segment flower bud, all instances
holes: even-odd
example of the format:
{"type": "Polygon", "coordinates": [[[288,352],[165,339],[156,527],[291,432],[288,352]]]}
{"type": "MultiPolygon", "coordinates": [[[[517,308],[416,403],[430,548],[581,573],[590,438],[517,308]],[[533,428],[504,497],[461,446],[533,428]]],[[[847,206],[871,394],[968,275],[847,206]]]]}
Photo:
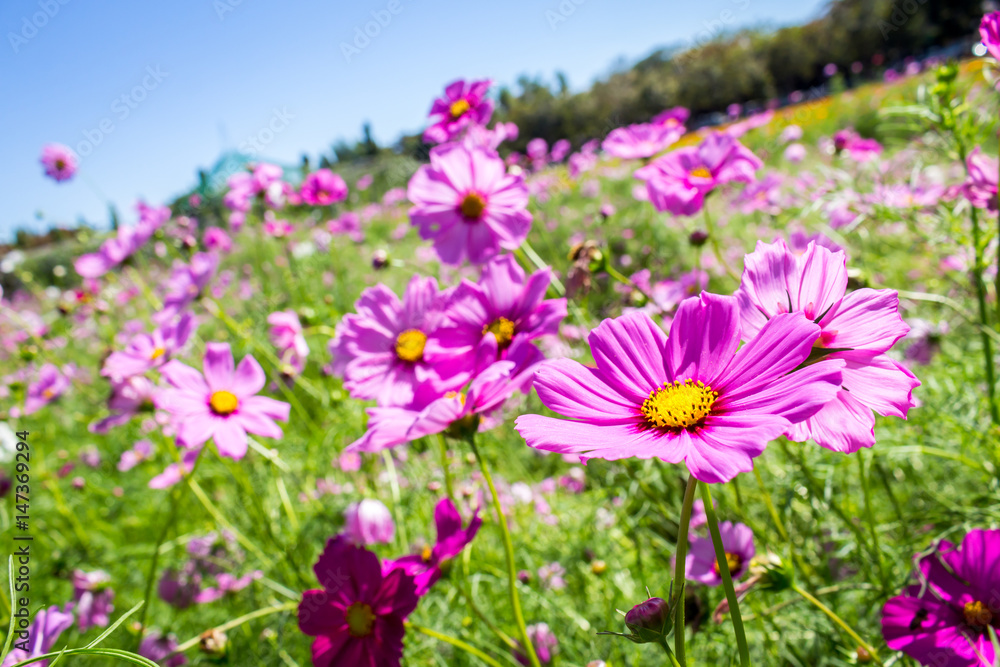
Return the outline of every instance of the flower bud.
{"type": "Polygon", "coordinates": [[[394,524],[392,516],[388,508],[381,502],[375,499],[366,499],[359,502],[353,503],[345,510],[345,534],[351,542],[359,546],[363,546],[376,543],[388,543],[392,541],[394,533],[394,524]]]}
{"type": "Polygon", "coordinates": [[[625,622],[628,628],[634,633],[635,641],[642,642],[659,642],[670,633],[671,627],[670,619],[671,615],[669,604],[661,598],[653,597],[632,608],[625,616],[625,622]]]}
{"type": "Polygon", "coordinates": [[[389,257],[387,251],[383,249],[376,249],[372,255],[372,267],[377,270],[380,270],[386,267],[389,263],[389,257]]]}
{"type": "Polygon", "coordinates": [[[703,246],[708,239],[708,232],[703,230],[694,230],[689,236],[689,242],[691,246],[698,247],[703,246]]]}

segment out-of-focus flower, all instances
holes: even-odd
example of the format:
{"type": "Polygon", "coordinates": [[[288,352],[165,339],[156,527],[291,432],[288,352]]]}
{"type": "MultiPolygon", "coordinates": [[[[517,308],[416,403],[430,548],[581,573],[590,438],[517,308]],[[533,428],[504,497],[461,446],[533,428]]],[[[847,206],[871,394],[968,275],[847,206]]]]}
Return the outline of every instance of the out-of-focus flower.
{"type": "Polygon", "coordinates": [[[493,103],[486,95],[492,84],[491,80],[468,81],[458,80],[447,86],[442,97],[435,100],[428,116],[436,120],[424,133],[423,138],[426,143],[439,144],[452,140],[472,125],[486,126],[493,112],[493,103]]]}
{"type": "Polygon", "coordinates": [[[44,168],[45,174],[57,182],[63,182],[71,179],[76,173],[78,166],[77,156],[70,148],[62,144],[51,143],[45,145],[42,150],[40,161],[44,168]]]}
{"type": "Polygon", "coordinates": [[[76,603],[75,611],[80,632],[85,632],[92,626],[104,627],[108,625],[110,613],[114,610],[113,602],[114,592],[110,587],[110,576],[104,571],[85,572],[81,570],[75,570],[72,575],[74,591],[74,599],[76,603]]]}
{"type": "Polygon", "coordinates": [[[315,206],[327,206],[342,201],[347,198],[348,188],[342,177],[328,169],[320,169],[307,175],[300,188],[300,193],[303,201],[307,204],[315,206]]]}
{"type": "Polygon", "coordinates": [[[345,511],[345,525],[344,534],[351,543],[359,546],[363,546],[379,543],[390,543],[393,538],[395,526],[390,510],[378,499],[365,499],[359,502],[352,503],[345,511]]]}
{"type": "MultiPolygon", "coordinates": [[[[746,573],[755,552],[752,530],[747,525],[725,521],[719,524],[719,529],[729,570],[733,580],[736,581],[746,573]]],[[[712,539],[708,537],[697,537],[692,540],[686,563],[686,578],[711,586],[719,586],[722,581],[712,539]]]]}

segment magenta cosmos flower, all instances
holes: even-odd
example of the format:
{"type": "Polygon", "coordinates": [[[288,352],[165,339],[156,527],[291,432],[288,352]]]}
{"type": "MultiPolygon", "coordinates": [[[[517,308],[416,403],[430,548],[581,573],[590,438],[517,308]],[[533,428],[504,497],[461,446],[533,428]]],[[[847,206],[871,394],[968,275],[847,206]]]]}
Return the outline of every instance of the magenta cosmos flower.
{"type": "Polygon", "coordinates": [[[383,574],[378,558],[374,553],[350,544],[344,537],[331,538],[313,569],[324,590],[306,590],[298,610],[299,627],[304,634],[316,637],[312,645],[313,664],[317,667],[348,666],[395,667],[399,665],[403,650],[404,620],[415,608],[419,600],[414,579],[399,568],[383,574]]]}
{"type": "Polygon", "coordinates": [[[344,535],[353,545],[362,546],[379,543],[391,543],[395,532],[394,522],[390,511],[380,500],[368,498],[359,502],[355,502],[348,506],[344,513],[345,522],[344,535]]]}
{"type": "Polygon", "coordinates": [[[840,385],[841,360],[825,361],[795,371],[808,357],[821,329],[798,313],[772,319],[754,339],[737,351],[741,337],[737,298],[706,293],[681,302],[668,336],[644,313],[634,313],[603,321],[588,337],[597,368],[591,368],[566,358],[542,362],[533,384],[544,405],[570,419],[562,420],[536,415],[521,415],[515,426],[530,446],[538,449],[611,460],[630,457],[657,458],[674,464],[684,460],[693,477],[711,483],[730,481],[737,473],[752,470],[752,459],[762,453],[769,441],[813,414],[832,399],[840,385]]]}
{"type": "Polygon", "coordinates": [[[712,190],[723,183],[736,181],[749,183],[754,180],[754,172],[764,165],[754,154],[736,139],[726,134],[712,133],[696,147],[686,147],[670,152],[636,171],[635,177],[645,181],[650,200],[658,211],[668,211],[677,215],[693,215],[702,209],[705,196],[712,190]]]}
{"type": "Polygon", "coordinates": [[[439,144],[452,140],[462,133],[465,129],[473,125],[484,126],[488,123],[493,111],[493,102],[485,96],[492,84],[491,80],[470,81],[458,80],[445,87],[444,96],[435,100],[428,116],[436,120],[425,132],[423,138],[426,143],[439,144]]]}
{"type": "Polygon", "coordinates": [[[284,435],[275,420],[288,421],[290,405],[258,394],[266,383],[265,373],[257,361],[250,355],[245,356],[236,369],[229,343],[207,343],[203,363],[204,374],[176,360],[171,361],[162,367],[160,372],[173,388],[164,389],[158,396],[158,406],[170,412],[177,428],[177,442],[184,448],[195,449],[213,437],[220,454],[240,460],[248,450],[247,433],[279,439],[284,435]]]}
{"type": "MultiPolygon", "coordinates": [[[[739,579],[748,570],[750,562],[755,555],[755,549],[752,530],[747,525],[727,521],[719,523],[719,530],[725,552],[727,564],[733,580],[739,579]]],[[[695,537],[692,541],[686,561],[686,575],[688,579],[713,587],[721,585],[722,581],[713,542],[711,537],[695,537]]]]}
{"type": "Polygon", "coordinates": [[[512,344],[521,340],[530,341],[546,335],[558,334],[559,325],[567,314],[566,299],[544,299],[551,280],[550,268],[540,270],[528,277],[512,255],[506,254],[490,261],[484,267],[478,285],[464,279],[453,292],[439,328],[428,337],[426,355],[431,361],[462,357],[472,360],[478,357],[484,345],[495,345],[488,339],[491,333],[501,359],[505,358],[512,344]]]}
{"type": "Polygon", "coordinates": [[[141,201],[137,205],[139,219],[136,225],[119,227],[116,236],[103,242],[97,252],[83,255],[74,261],[74,268],[82,278],[97,278],[103,275],[138,251],[165,222],[170,219],[171,213],[169,208],[164,206],[157,207],[148,205],[141,201]]]}
{"type": "Polygon", "coordinates": [[[270,326],[269,337],[272,343],[276,348],[282,364],[282,371],[289,375],[300,374],[304,368],[309,351],[308,344],[304,336],[302,327],[297,314],[293,310],[272,312],[266,320],[270,326]]]}
{"type": "Polygon", "coordinates": [[[651,123],[632,125],[613,129],[604,140],[601,148],[607,153],[613,156],[625,159],[636,159],[652,157],[676,142],[685,132],[683,125],[675,124],[658,124],[651,123]]]}
{"type": "Polygon", "coordinates": [[[468,370],[463,359],[431,364],[424,356],[428,336],[440,320],[443,301],[434,278],[414,276],[408,285],[402,301],[387,287],[381,284],[363,291],[355,306],[356,313],[346,315],[337,326],[330,348],[333,359],[333,373],[344,378],[344,386],[354,398],[365,400],[375,399],[380,406],[409,406],[416,396],[453,389],[464,384],[468,370]]]}
{"type": "Polygon", "coordinates": [[[39,369],[37,380],[29,385],[26,394],[23,411],[23,415],[31,415],[63,395],[71,386],[70,379],[64,374],[54,364],[46,363],[39,369]]]}
{"type": "Polygon", "coordinates": [[[101,371],[102,375],[120,380],[145,373],[164,364],[185,345],[194,329],[195,319],[190,313],[184,312],[176,321],[162,325],[149,334],[142,333],[133,337],[123,351],[112,352],[105,361],[101,371]]]}
{"type": "Polygon", "coordinates": [[[445,144],[430,151],[430,164],[420,167],[409,182],[407,196],[414,204],[409,213],[412,224],[418,227],[421,238],[432,241],[441,261],[448,264],[459,264],[466,260],[479,265],[498,253],[500,249],[515,250],[526,238],[531,226],[532,216],[527,210],[528,191],[520,175],[507,175],[503,160],[495,153],[484,148],[462,144],[445,144]]]}
{"type": "Polygon", "coordinates": [[[919,583],[904,590],[902,595],[890,599],[883,608],[882,624],[883,634],[890,649],[902,651],[923,664],[938,667],[992,667],[997,657],[990,638],[989,627],[1000,633],[1000,530],[973,530],[967,534],[959,548],[944,540],[931,555],[918,559],[919,583]]]}
{"type": "Polygon", "coordinates": [[[407,556],[385,563],[388,570],[401,569],[414,578],[417,586],[416,594],[423,597],[442,576],[441,566],[444,562],[457,556],[475,537],[482,523],[478,508],[466,528],[462,527],[462,518],[453,502],[445,497],[437,503],[434,514],[437,536],[437,540],[433,547],[426,545],[420,553],[407,556]]]}
{"type": "Polygon", "coordinates": [[[75,611],[80,632],[85,632],[92,626],[104,627],[108,625],[111,614],[114,610],[113,602],[114,592],[110,587],[110,576],[104,571],[85,572],[78,569],[73,571],[72,578],[74,589],[75,611]]]}
{"type": "Polygon", "coordinates": [[[998,161],[983,154],[978,146],[967,156],[968,178],[962,186],[962,191],[974,207],[987,209],[991,213],[996,214],[998,206],[998,161]]]}
{"type": "Polygon", "coordinates": [[[348,188],[342,177],[328,169],[320,169],[307,175],[301,186],[300,193],[303,201],[307,204],[315,206],[324,206],[343,201],[348,196],[348,188]]]}
{"type": "Polygon", "coordinates": [[[490,421],[482,421],[483,417],[497,411],[513,393],[530,381],[541,355],[534,346],[523,342],[512,353],[512,360],[495,362],[475,376],[466,392],[451,391],[441,394],[422,393],[411,407],[376,407],[366,409],[369,419],[366,434],[345,449],[350,452],[361,451],[375,452],[427,436],[449,431],[453,426],[463,431],[468,428],[486,430],[495,424],[490,421]]]}
{"type": "Polygon", "coordinates": [[[43,166],[46,175],[58,182],[70,180],[76,173],[78,166],[77,156],[70,148],[62,144],[52,143],[45,145],[42,150],[40,161],[43,166]]]}
{"type": "Polygon", "coordinates": [[[982,18],[980,26],[980,34],[983,45],[987,48],[988,53],[995,59],[1000,60],[1000,12],[991,12],[982,18]]]}
{"type": "Polygon", "coordinates": [[[678,106],[666,110],[651,119],[650,123],[672,127],[682,126],[685,125],[690,115],[690,111],[687,108],[678,106]]]}
{"type": "Polygon", "coordinates": [[[832,251],[811,241],[801,256],[791,252],[783,240],[770,244],[759,242],[755,252],[746,256],[744,273],[737,295],[741,308],[743,340],[752,340],[769,319],[781,313],[798,312],[821,327],[822,333],[814,347],[831,351],[826,358],[842,359],[845,363],[842,373],[842,387],[831,401],[808,419],[791,427],[786,434],[790,439],[801,442],[811,438],[823,447],[840,452],[852,452],[875,444],[873,410],[881,415],[905,418],[909,408],[913,406],[912,390],[920,384],[911,372],[885,354],[909,329],[898,313],[898,296],[894,290],[862,289],[846,294],[848,279],[845,253],[832,251]]]}
{"type": "MultiPolygon", "coordinates": [[[[23,661],[50,653],[58,640],[59,636],[73,625],[74,617],[71,611],[72,604],[68,603],[62,611],[56,606],[52,606],[47,609],[41,609],[34,615],[34,620],[28,630],[27,651],[19,648],[20,642],[15,642],[11,651],[7,655],[3,662],[1,667],[10,667],[23,661]]],[[[41,667],[47,667],[49,660],[43,660],[31,664],[41,667]]]]}

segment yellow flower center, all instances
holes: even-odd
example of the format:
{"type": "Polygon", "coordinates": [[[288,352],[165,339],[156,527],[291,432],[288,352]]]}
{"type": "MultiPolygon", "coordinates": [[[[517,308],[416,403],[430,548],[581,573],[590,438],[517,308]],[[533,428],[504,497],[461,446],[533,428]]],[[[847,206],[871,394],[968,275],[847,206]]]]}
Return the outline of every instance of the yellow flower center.
{"type": "Polygon", "coordinates": [[[712,177],[711,173],[705,166],[701,166],[689,172],[690,176],[695,177],[709,179],[712,177]]]}
{"type": "Polygon", "coordinates": [[[166,350],[161,347],[156,347],[150,355],[150,360],[155,360],[159,358],[165,354],[166,350]]]}
{"type": "Polygon", "coordinates": [[[42,395],[43,393],[44,398],[49,399],[53,398],[55,395],[55,391],[50,388],[46,388],[48,389],[43,390],[42,395]]]}
{"type": "Polygon", "coordinates": [[[445,394],[445,398],[458,398],[461,403],[464,407],[466,398],[463,392],[454,391],[450,391],[445,394]]]}
{"type": "Polygon", "coordinates": [[[422,360],[427,337],[422,331],[415,329],[409,329],[400,333],[397,337],[395,345],[395,352],[400,360],[408,362],[416,362],[422,360]]]}
{"type": "Polygon", "coordinates": [[[482,216],[486,206],[486,202],[482,195],[475,192],[469,192],[461,202],[460,209],[463,216],[468,219],[477,220],[482,216]]]}
{"type": "Polygon", "coordinates": [[[430,562],[432,557],[433,551],[431,547],[428,545],[422,549],[421,554],[421,558],[423,562],[428,563],[430,562]]]}
{"type": "Polygon", "coordinates": [[[664,387],[653,390],[641,406],[641,410],[650,425],[663,428],[687,428],[696,424],[705,418],[710,413],[718,394],[702,382],[689,379],[682,382],[664,383],[664,387]]]}
{"type": "Polygon", "coordinates": [[[61,171],[62,170],[66,167],[66,162],[62,159],[57,159],[55,162],[55,166],[57,170],[61,171]]]}
{"type": "MultiPolygon", "coordinates": [[[[739,554],[728,552],[725,555],[728,568],[730,573],[734,574],[741,568],[743,560],[739,554]]],[[[717,562],[713,564],[713,569],[716,574],[720,574],[718,564],[717,562]]]]}
{"type": "Polygon", "coordinates": [[[221,415],[227,415],[233,413],[237,408],[239,403],[238,399],[233,393],[223,390],[213,392],[210,398],[210,406],[214,413],[221,415]]]}
{"type": "Polygon", "coordinates": [[[460,99],[453,102],[450,106],[449,111],[452,118],[457,119],[470,110],[470,103],[465,99],[460,99]]]}
{"type": "Polygon", "coordinates": [[[964,616],[966,621],[970,626],[980,628],[985,628],[993,621],[993,612],[983,602],[977,601],[964,604],[964,616]]]}
{"type": "Polygon", "coordinates": [[[483,335],[489,333],[493,333],[497,341],[498,347],[502,350],[509,346],[515,332],[515,324],[505,317],[501,317],[484,327],[482,331],[483,335]]]}
{"type": "Polygon", "coordinates": [[[366,637],[372,633],[376,617],[370,605],[362,602],[356,602],[348,607],[345,611],[345,616],[351,636],[358,638],[366,637]]]}

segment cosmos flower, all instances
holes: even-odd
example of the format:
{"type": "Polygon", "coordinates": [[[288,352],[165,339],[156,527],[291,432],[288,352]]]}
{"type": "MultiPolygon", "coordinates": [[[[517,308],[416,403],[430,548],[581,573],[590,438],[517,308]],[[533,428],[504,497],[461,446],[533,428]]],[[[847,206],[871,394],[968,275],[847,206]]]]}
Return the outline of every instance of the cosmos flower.
{"type": "Polygon", "coordinates": [[[28,386],[22,414],[27,415],[33,414],[61,396],[71,387],[70,379],[64,374],[54,364],[46,363],[38,371],[37,379],[28,386]]]}
{"type": "Polygon", "coordinates": [[[229,252],[232,248],[232,241],[228,234],[222,229],[218,227],[212,226],[205,229],[203,236],[203,242],[206,248],[210,251],[229,252]]]}
{"type": "MultiPolygon", "coordinates": [[[[59,636],[73,625],[74,617],[71,611],[72,603],[68,603],[62,611],[56,606],[52,606],[47,609],[41,609],[34,615],[34,620],[28,630],[28,652],[16,647],[17,641],[3,662],[1,667],[11,667],[26,660],[50,653],[58,640],[59,636]]],[[[47,667],[50,661],[44,660],[32,663],[40,667],[47,667]]]]}
{"type": "Polygon", "coordinates": [[[76,154],[68,147],[62,144],[52,143],[45,145],[42,150],[40,161],[44,168],[45,174],[57,182],[63,182],[71,179],[76,173],[78,166],[78,160],[76,154]]]}
{"type": "Polygon", "coordinates": [[[270,326],[269,333],[269,338],[278,351],[278,355],[285,367],[297,374],[302,372],[309,349],[297,314],[293,310],[275,312],[268,315],[267,321],[270,326]]]}
{"type": "Polygon", "coordinates": [[[482,523],[477,509],[467,527],[462,528],[462,518],[451,499],[445,498],[437,503],[434,514],[437,536],[435,546],[425,546],[420,553],[396,559],[386,563],[387,570],[401,569],[414,578],[417,587],[416,592],[418,596],[424,596],[442,575],[441,567],[444,562],[457,556],[475,537],[482,523]]]}
{"type": "Polygon", "coordinates": [[[324,590],[305,590],[298,611],[299,628],[304,634],[316,637],[312,645],[312,659],[315,667],[331,667],[335,665],[369,665],[383,667],[395,667],[399,665],[403,650],[404,620],[416,607],[418,601],[415,580],[400,569],[393,569],[383,574],[378,558],[374,553],[350,544],[342,535],[329,540],[324,551],[314,566],[314,571],[324,590]]]}
{"type": "Polygon", "coordinates": [[[266,383],[265,373],[257,361],[247,354],[236,369],[229,343],[208,343],[205,347],[203,366],[204,374],[176,360],[171,361],[159,370],[172,387],[161,391],[158,400],[159,406],[171,413],[177,428],[177,441],[180,446],[193,450],[213,437],[220,454],[240,460],[248,450],[247,433],[279,439],[284,435],[274,420],[288,421],[290,405],[258,394],[266,383]]]}
{"type": "Polygon", "coordinates": [[[418,228],[421,238],[432,241],[441,261],[448,264],[460,264],[467,259],[474,264],[481,264],[504,249],[515,251],[526,238],[531,226],[532,216],[527,210],[528,192],[521,177],[507,174],[503,161],[498,155],[483,148],[457,144],[445,144],[430,151],[430,164],[421,166],[408,183],[407,197],[414,205],[409,212],[411,223],[418,228]]]}
{"type": "Polygon", "coordinates": [[[609,460],[632,457],[657,458],[670,463],[685,461],[693,477],[708,483],[724,482],[752,468],[752,459],[762,453],[767,444],[794,424],[808,418],[833,398],[840,385],[841,360],[823,361],[799,370],[819,336],[820,328],[797,313],[773,318],[753,340],[737,351],[740,339],[739,308],[736,298],[705,293],[682,302],[670,327],[669,338],[645,313],[634,313],[603,321],[588,337],[597,368],[590,368],[569,359],[546,360],[538,369],[533,385],[545,406],[571,419],[562,420],[536,415],[521,415],[515,425],[530,447],[609,460]]]}
{"type": "Polygon", "coordinates": [[[814,347],[828,352],[824,358],[843,360],[842,387],[823,409],[789,429],[786,434],[790,439],[801,442],[811,438],[823,447],[840,452],[852,452],[875,444],[873,410],[881,415],[905,418],[909,408],[913,406],[912,390],[920,384],[911,372],[885,354],[909,329],[898,313],[898,296],[894,290],[861,289],[847,294],[848,279],[845,253],[832,251],[811,241],[801,256],[791,252],[783,240],[769,244],[758,242],[755,252],[746,256],[744,273],[737,296],[741,307],[743,340],[752,340],[770,318],[783,313],[798,312],[821,327],[822,334],[814,347]]]}
{"type": "Polygon", "coordinates": [[[962,192],[971,203],[978,208],[984,208],[992,214],[996,214],[998,205],[998,161],[983,154],[978,146],[967,156],[968,178],[962,186],[962,192]]]}
{"type": "Polygon", "coordinates": [[[152,443],[147,440],[140,440],[135,443],[132,448],[123,452],[116,468],[121,472],[126,472],[130,470],[140,463],[151,458],[154,451],[152,443]]]}
{"type": "Polygon", "coordinates": [[[448,391],[464,384],[468,369],[463,367],[465,360],[431,363],[424,356],[426,341],[440,320],[443,303],[435,279],[413,276],[401,301],[389,288],[381,284],[365,290],[355,305],[356,313],[347,315],[337,324],[335,337],[330,344],[334,374],[344,378],[344,386],[354,398],[377,401],[380,406],[410,406],[418,394],[428,391],[448,391]]]}
{"type": "MultiPolygon", "coordinates": [[[[476,374],[465,392],[450,391],[443,394],[421,394],[416,403],[409,407],[378,407],[365,409],[369,419],[366,434],[347,447],[347,451],[377,451],[409,442],[428,435],[467,429],[487,430],[496,424],[483,418],[497,411],[516,390],[521,389],[531,380],[542,354],[530,343],[520,343],[511,353],[509,360],[495,362],[476,374]]],[[[496,357],[495,347],[484,354],[484,358],[496,357]]]]}
{"type": "Polygon", "coordinates": [[[82,255],[74,261],[74,268],[82,278],[98,278],[123,262],[140,249],[165,222],[170,219],[171,213],[168,207],[152,207],[141,201],[136,204],[140,220],[133,226],[120,226],[115,236],[103,242],[97,252],[82,255]]]}
{"type": "Polygon", "coordinates": [[[649,123],[669,127],[676,127],[685,125],[690,115],[689,110],[684,107],[679,106],[668,109],[653,117],[649,123]]]}
{"type": "Polygon", "coordinates": [[[139,646],[138,654],[161,664],[165,667],[180,667],[188,662],[183,653],[175,655],[165,662],[161,662],[177,650],[179,644],[175,635],[171,634],[164,634],[158,630],[153,629],[146,632],[139,646]]]}
{"type": "Polygon", "coordinates": [[[142,333],[135,336],[131,339],[124,350],[112,352],[106,359],[101,371],[101,375],[119,380],[143,374],[166,363],[172,356],[183,348],[195,329],[195,319],[189,312],[184,312],[175,321],[162,324],[150,334],[142,333]]]}
{"type": "Polygon", "coordinates": [[[167,292],[163,301],[163,309],[153,316],[153,320],[161,325],[173,319],[192,303],[201,296],[217,271],[219,260],[217,253],[195,253],[191,258],[189,264],[176,263],[166,283],[167,292]]]}
{"type": "MultiPolygon", "coordinates": [[[[724,521],[719,524],[719,530],[726,556],[726,560],[733,580],[737,580],[745,574],[755,553],[752,529],[743,524],[724,521]]],[[[712,537],[696,537],[691,540],[690,550],[686,559],[686,578],[712,587],[722,585],[712,537]]]]}
{"type": "Polygon", "coordinates": [[[84,572],[78,569],[73,572],[72,578],[74,590],[75,611],[80,632],[85,632],[92,626],[104,627],[108,625],[110,615],[114,608],[112,601],[114,597],[114,591],[109,587],[110,577],[105,571],[84,572]]]}
{"type": "Polygon", "coordinates": [[[148,378],[141,376],[132,376],[119,380],[112,377],[111,384],[111,395],[108,399],[109,416],[91,424],[88,428],[92,433],[106,434],[111,428],[122,425],[128,422],[135,416],[143,412],[151,412],[155,407],[158,390],[148,378]]]}
{"type": "MultiPolygon", "coordinates": [[[[530,640],[540,663],[544,665],[550,664],[555,656],[558,652],[558,639],[547,624],[543,622],[536,624],[530,625],[526,628],[529,640],[530,640]]],[[[531,665],[528,657],[522,654],[521,650],[515,650],[514,655],[518,662],[523,665],[531,665]]]]}
{"type": "Polygon", "coordinates": [[[650,200],[658,211],[668,211],[677,215],[693,215],[702,209],[706,195],[720,184],[733,181],[748,182],[754,181],[754,172],[764,164],[751,151],[728,134],[712,133],[698,146],[681,148],[670,152],[636,171],[635,177],[645,181],[650,200]]]}
{"type": "Polygon", "coordinates": [[[611,131],[602,143],[602,149],[610,155],[624,159],[633,159],[648,158],[661,152],[674,143],[684,134],[684,125],[674,125],[649,123],[632,125],[615,129],[611,131]]]}
{"type": "Polygon", "coordinates": [[[430,118],[436,118],[435,122],[424,132],[423,139],[426,143],[439,144],[452,140],[472,125],[486,126],[493,112],[493,102],[485,96],[492,84],[491,80],[470,81],[458,80],[445,87],[444,96],[435,100],[429,113],[430,118]]]}
{"type": "Polygon", "coordinates": [[[345,200],[348,194],[348,188],[342,177],[328,169],[323,168],[311,173],[305,177],[300,189],[300,193],[304,203],[315,206],[325,206],[345,200]]]}
{"type": "Polygon", "coordinates": [[[990,626],[1000,633],[1000,530],[971,530],[959,546],[943,540],[930,555],[917,559],[919,584],[905,588],[901,595],[890,599],[883,608],[882,621],[883,634],[889,647],[905,653],[923,664],[945,667],[987,667],[995,664],[996,655],[988,630],[990,626]]]}
{"type": "Polygon", "coordinates": [[[388,508],[379,500],[370,498],[350,504],[344,513],[345,521],[344,536],[353,544],[360,546],[365,546],[378,543],[391,543],[393,538],[395,526],[392,516],[388,508]]]}
{"type": "Polygon", "coordinates": [[[989,54],[995,59],[1000,60],[1000,12],[994,11],[983,16],[979,29],[982,43],[986,47],[989,54]]]}
{"type": "Polygon", "coordinates": [[[425,353],[430,361],[466,356],[472,362],[480,353],[484,345],[496,345],[499,360],[506,358],[508,349],[517,341],[529,341],[548,335],[558,334],[559,325],[567,314],[566,298],[544,299],[551,280],[551,270],[547,267],[536,272],[527,278],[524,271],[512,255],[506,254],[491,260],[485,265],[478,283],[463,280],[453,291],[439,327],[428,338],[425,353]],[[486,340],[491,333],[496,343],[486,340]]]}

